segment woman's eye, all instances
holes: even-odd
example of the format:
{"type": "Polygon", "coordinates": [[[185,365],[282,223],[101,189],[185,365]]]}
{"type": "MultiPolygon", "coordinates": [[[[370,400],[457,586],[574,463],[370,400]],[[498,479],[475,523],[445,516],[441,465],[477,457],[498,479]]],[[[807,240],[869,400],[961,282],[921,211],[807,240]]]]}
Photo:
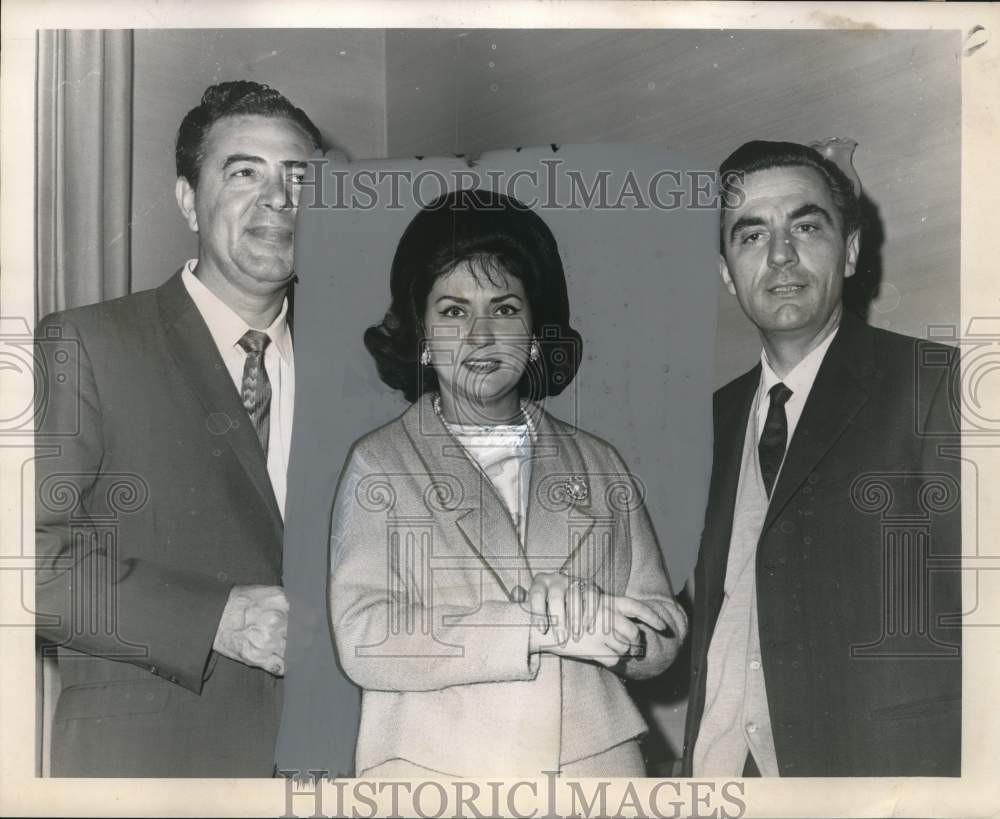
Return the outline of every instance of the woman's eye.
{"type": "Polygon", "coordinates": [[[513,305],[505,304],[498,307],[495,314],[505,317],[517,315],[520,312],[518,308],[513,305]]]}
{"type": "Polygon", "coordinates": [[[459,307],[454,305],[449,307],[442,311],[441,315],[445,317],[452,318],[459,318],[464,315],[464,311],[459,307]]]}

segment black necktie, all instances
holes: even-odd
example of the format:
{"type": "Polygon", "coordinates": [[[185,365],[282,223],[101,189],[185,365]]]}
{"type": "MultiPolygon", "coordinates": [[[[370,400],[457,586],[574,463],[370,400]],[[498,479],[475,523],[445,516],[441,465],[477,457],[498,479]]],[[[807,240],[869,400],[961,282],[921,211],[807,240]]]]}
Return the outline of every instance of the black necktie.
{"type": "Polygon", "coordinates": [[[240,347],[246,352],[241,391],[242,403],[253,423],[266,458],[269,436],[269,415],[271,395],[271,387],[264,363],[264,352],[271,338],[264,332],[250,329],[246,332],[238,342],[240,347]]]}
{"type": "Polygon", "coordinates": [[[769,499],[786,450],[788,429],[785,404],[792,394],[791,390],[780,381],[769,390],[770,404],[758,448],[760,467],[768,497],[769,499]]]}

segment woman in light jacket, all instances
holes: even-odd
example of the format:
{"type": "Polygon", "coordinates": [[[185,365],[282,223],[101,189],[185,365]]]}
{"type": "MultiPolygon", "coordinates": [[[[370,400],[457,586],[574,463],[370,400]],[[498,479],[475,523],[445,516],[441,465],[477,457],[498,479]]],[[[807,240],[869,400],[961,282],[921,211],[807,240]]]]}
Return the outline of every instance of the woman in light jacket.
{"type": "Polygon", "coordinates": [[[541,219],[516,200],[484,190],[445,194],[416,215],[400,240],[391,270],[391,305],[382,322],[366,331],[365,342],[384,381],[414,403],[402,416],[355,442],[338,489],[332,532],[330,599],[333,631],[344,669],[364,691],[355,769],[364,777],[492,776],[535,777],[556,770],[567,776],[644,776],[638,741],[647,727],[626,691],[622,678],[649,678],[669,667],[686,632],[686,618],[674,599],[639,486],[611,445],[546,413],[539,402],[569,385],[580,361],[580,336],[571,328],[565,278],[555,238],[541,219]]]}

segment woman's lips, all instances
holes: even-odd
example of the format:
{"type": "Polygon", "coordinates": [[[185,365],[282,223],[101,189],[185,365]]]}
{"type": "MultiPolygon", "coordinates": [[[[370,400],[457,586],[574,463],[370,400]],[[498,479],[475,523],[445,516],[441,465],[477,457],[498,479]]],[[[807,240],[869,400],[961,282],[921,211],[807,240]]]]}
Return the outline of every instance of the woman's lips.
{"type": "Polygon", "coordinates": [[[501,362],[495,359],[466,359],[463,363],[464,367],[478,373],[487,373],[492,372],[500,368],[501,362]]]}

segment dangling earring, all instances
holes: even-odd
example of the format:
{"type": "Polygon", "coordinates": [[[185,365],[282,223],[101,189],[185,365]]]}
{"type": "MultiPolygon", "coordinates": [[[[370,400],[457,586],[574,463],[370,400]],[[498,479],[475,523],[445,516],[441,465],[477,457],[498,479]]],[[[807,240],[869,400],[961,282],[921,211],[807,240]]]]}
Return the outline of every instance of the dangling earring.
{"type": "Polygon", "coordinates": [[[428,346],[423,346],[422,351],[419,358],[420,362],[423,366],[431,366],[431,356],[428,346]]]}
{"type": "Polygon", "coordinates": [[[540,357],[540,351],[539,346],[537,340],[533,338],[530,345],[529,354],[529,360],[533,363],[538,361],[540,357]]]}

